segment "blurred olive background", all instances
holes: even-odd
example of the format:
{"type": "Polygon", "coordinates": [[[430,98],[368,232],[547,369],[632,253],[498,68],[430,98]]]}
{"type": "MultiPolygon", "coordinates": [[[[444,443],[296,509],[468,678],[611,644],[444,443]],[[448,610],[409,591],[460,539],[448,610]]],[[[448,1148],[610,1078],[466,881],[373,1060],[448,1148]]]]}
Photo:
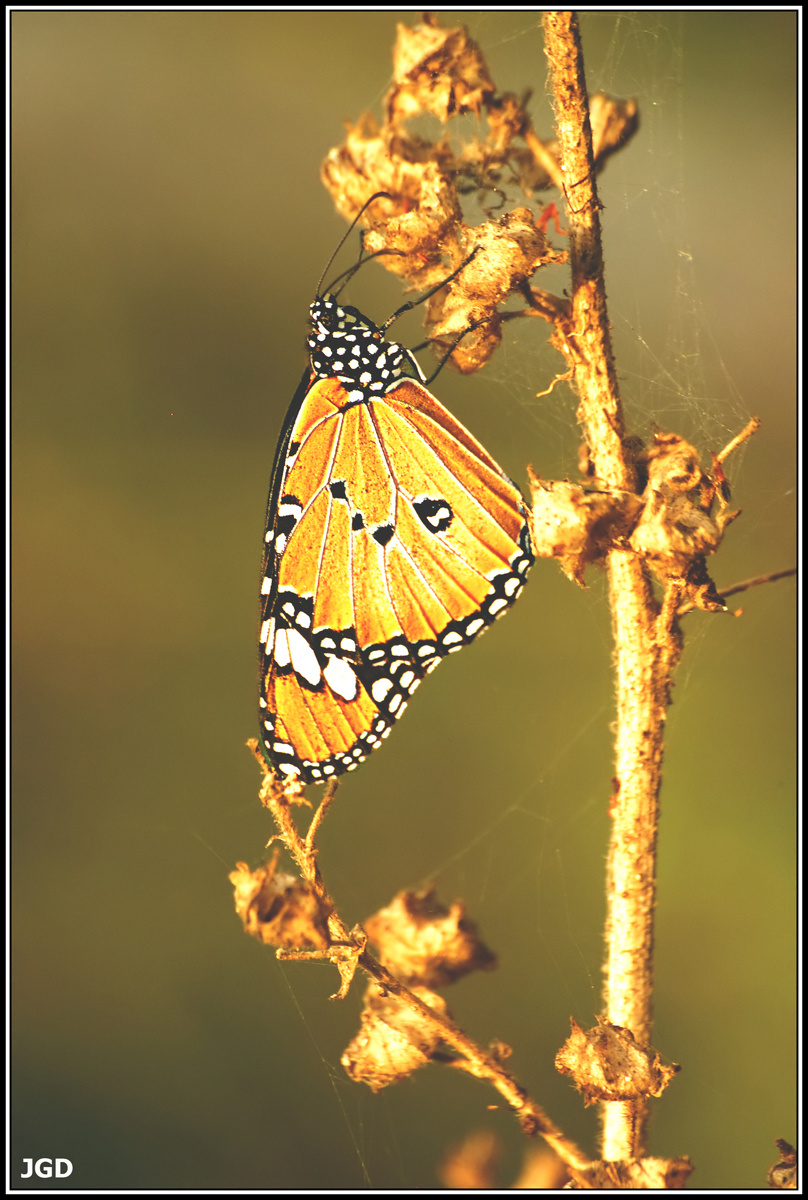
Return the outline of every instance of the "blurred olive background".
{"type": "MultiPolygon", "coordinates": [[[[283,965],[239,929],[227,876],[237,860],[261,861],[271,829],[257,799],[258,772],[243,743],[255,733],[257,563],[271,462],[282,417],[303,370],[307,306],[344,227],[319,182],[320,160],[364,110],[381,112],[397,18],[413,24],[418,15],[389,12],[15,12],[11,18],[13,246],[13,1159],[16,1186],[23,1157],[69,1157],[72,1188],[433,1188],[446,1149],[483,1126],[502,1137],[501,1186],[514,1182],[527,1143],[490,1088],[434,1066],[378,1096],[347,1080],[338,1059],[357,1028],[361,983],[343,1004],[328,1003],[337,975],[326,965],[283,965]]],[[[505,1040],[515,1073],[569,1134],[594,1152],[598,1118],[552,1067],[571,1015],[587,1026],[598,1012],[612,710],[610,627],[603,580],[593,571],[586,592],[565,581],[555,563],[539,562],[513,614],[434,674],[384,748],[344,783],[320,837],[321,864],[346,921],[361,921],[401,889],[432,878],[446,902],[462,895],[501,966],[449,989],[453,1014],[480,1041],[505,1040]]],[[[763,431],[727,468],[743,514],[712,566],[719,587],[794,564],[794,188],[796,15],[789,12],[583,14],[589,87],[639,99],[641,131],[601,176],[608,288],[623,392],[635,432],[669,427],[715,451],[756,412],[763,431]]],[[[684,1069],[655,1108],[651,1153],[691,1155],[694,1187],[763,1187],[777,1137],[794,1138],[794,584],[790,579],[735,598],[744,618],[691,614],[669,722],[660,852],[655,1048],[684,1069]]],[[[541,321],[511,322],[498,359],[472,380],[444,371],[434,389],[515,478],[574,476],[579,435],[568,388],[535,398],[563,368],[541,321]]],[[[470,25],[501,91],[532,88],[536,130],[550,136],[545,64],[536,13],[447,14],[470,25]]],[[[395,281],[371,266],[351,283],[350,301],[381,320],[401,301],[395,281]]],[[[396,336],[420,341],[418,319],[404,318],[396,336]]],[[[538,285],[565,288],[562,271],[538,285]]]]}

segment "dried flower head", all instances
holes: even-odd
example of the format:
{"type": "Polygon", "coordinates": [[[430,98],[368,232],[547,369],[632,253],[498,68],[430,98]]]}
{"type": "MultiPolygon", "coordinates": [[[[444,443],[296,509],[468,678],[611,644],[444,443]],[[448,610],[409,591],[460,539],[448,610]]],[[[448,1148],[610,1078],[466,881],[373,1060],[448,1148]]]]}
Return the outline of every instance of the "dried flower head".
{"type": "Polygon", "coordinates": [[[456,901],[449,909],[439,902],[433,887],[419,892],[401,892],[391,903],[363,924],[370,941],[378,946],[380,962],[401,982],[426,986],[431,988],[443,986],[474,970],[490,970],[496,966],[496,958],[480,940],[476,925],[468,918],[463,901],[456,901]]]}
{"type": "Polygon", "coordinates": [[[243,923],[246,932],[264,943],[286,948],[326,950],[330,943],[327,924],[327,916],[310,887],[300,879],[277,870],[278,852],[269,863],[251,872],[246,863],[239,863],[229,877],[234,887],[236,911],[243,923]]]}
{"type": "Polygon", "coordinates": [[[659,1097],[680,1068],[675,1064],[664,1066],[656,1053],[652,1055],[638,1044],[630,1030],[612,1024],[600,1018],[597,1025],[588,1031],[583,1030],[571,1017],[571,1034],[556,1056],[555,1065],[560,1074],[569,1075],[589,1106],[599,1100],[614,1101],[648,1096],[659,1097]]]}
{"type": "MultiPolygon", "coordinates": [[[[347,1073],[354,1081],[366,1083],[375,1092],[406,1077],[428,1062],[437,1049],[441,1040],[435,1026],[394,995],[382,994],[377,985],[371,984],[366,993],[360,1031],[342,1055],[341,1062],[347,1073]]],[[[446,1003],[441,996],[421,987],[414,987],[413,992],[432,1008],[445,1015],[446,1003]]]]}
{"type": "MultiPolygon", "coordinates": [[[[423,291],[436,286],[463,263],[468,263],[446,291],[432,298],[425,316],[429,334],[439,352],[447,353],[460,335],[468,333],[450,359],[461,372],[473,372],[485,363],[501,340],[499,306],[515,292],[531,300],[529,281],[540,266],[566,261],[566,252],[555,250],[547,241],[540,217],[523,203],[536,191],[562,179],[551,146],[536,138],[526,107],[529,95],[498,94],[481,51],[463,26],[444,28],[431,16],[413,28],[400,25],[394,55],[394,82],[385,100],[383,124],[367,114],[347,127],[346,143],[330,152],[323,165],[322,178],[342,216],[353,222],[372,196],[385,192],[361,217],[368,228],[363,244],[369,253],[380,256],[386,268],[423,291]],[[475,192],[488,219],[474,225],[464,213],[463,197],[475,192]],[[466,114],[479,122],[476,134],[455,121],[466,114]],[[426,132],[437,119],[439,127],[432,137],[426,132]]],[[[631,136],[637,124],[636,104],[599,97],[593,101],[592,120],[598,143],[598,166],[631,136]]]]}

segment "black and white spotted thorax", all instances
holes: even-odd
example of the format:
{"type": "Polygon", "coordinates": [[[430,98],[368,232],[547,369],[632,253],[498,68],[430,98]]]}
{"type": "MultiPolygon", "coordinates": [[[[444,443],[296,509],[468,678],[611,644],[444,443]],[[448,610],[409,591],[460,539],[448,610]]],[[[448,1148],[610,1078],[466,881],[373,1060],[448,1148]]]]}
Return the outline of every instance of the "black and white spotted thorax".
{"type": "Polygon", "coordinates": [[[424,378],[420,368],[410,351],[399,344],[385,339],[383,331],[352,306],[340,306],[334,296],[328,294],[315,300],[310,307],[311,331],[307,339],[312,369],[321,378],[337,378],[345,385],[349,404],[366,402],[393,389],[403,378],[410,377],[422,382],[424,378]]]}

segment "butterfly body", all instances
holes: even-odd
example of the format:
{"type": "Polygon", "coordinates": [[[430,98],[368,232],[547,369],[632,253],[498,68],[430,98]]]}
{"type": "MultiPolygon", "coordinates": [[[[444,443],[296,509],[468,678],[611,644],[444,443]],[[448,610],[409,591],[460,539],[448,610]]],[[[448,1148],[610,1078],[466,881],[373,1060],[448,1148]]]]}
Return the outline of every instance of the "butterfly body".
{"type": "Polygon", "coordinates": [[[387,737],[416,687],[443,657],[471,641],[517,598],[533,558],[522,495],[477,441],[429,392],[414,357],[363,315],[326,294],[311,305],[310,362],[288,412],[277,451],[268,508],[262,587],[260,715],[264,753],[278,772],[305,783],[319,782],[356,767],[387,737]]]}

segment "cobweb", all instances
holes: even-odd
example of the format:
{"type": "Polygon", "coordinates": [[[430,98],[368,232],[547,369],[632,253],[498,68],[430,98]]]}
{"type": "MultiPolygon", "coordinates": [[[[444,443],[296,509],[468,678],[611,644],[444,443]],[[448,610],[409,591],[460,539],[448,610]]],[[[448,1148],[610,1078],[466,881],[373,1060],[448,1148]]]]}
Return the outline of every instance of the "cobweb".
{"type": "MultiPolygon", "coordinates": [[[[692,233],[701,201],[688,172],[687,129],[698,122],[698,113],[686,117],[682,14],[627,13],[581,15],[589,89],[623,98],[636,97],[640,107],[640,127],[632,142],[610,160],[599,178],[609,307],[622,399],[630,432],[649,440],[657,430],[678,432],[706,452],[726,445],[753,413],[723,360],[720,343],[712,333],[717,314],[709,312],[702,295],[692,233]]],[[[523,323],[513,322],[501,353],[486,374],[486,380],[496,379],[539,427],[537,441],[547,456],[534,465],[544,474],[573,474],[577,450],[573,414],[576,401],[560,383],[550,398],[529,396],[565,369],[561,357],[546,345],[545,330],[525,332],[523,323]],[[534,358],[528,356],[525,344],[533,346],[534,358]]],[[[544,137],[552,133],[550,97],[537,88],[534,122],[544,137]]],[[[564,268],[549,268],[533,281],[540,286],[561,291],[565,286],[564,268]]],[[[561,249],[566,244],[549,225],[551,241],[561,249]]],[[[708,188],[703,203],[715,204],[712,188],[708,188]]],[[[535,199],[558,199],[552,191],[535,199]]],[[[522,40],[534,33],[522,30],[522,40]]]]}

